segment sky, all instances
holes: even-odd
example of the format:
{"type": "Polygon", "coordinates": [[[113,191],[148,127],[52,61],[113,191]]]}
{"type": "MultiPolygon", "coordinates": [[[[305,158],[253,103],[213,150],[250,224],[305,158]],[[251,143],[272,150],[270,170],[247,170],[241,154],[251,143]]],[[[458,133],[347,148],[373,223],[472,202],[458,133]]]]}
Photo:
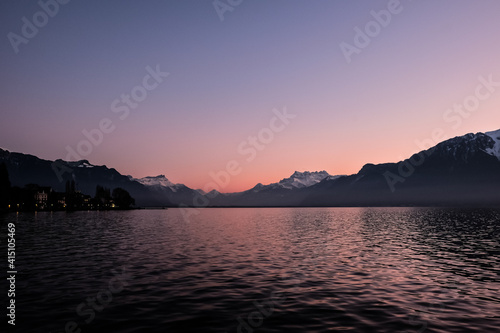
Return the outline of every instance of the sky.
{"type": "Polygon", "coordinates": [[[496,130],[500,128],[500,46],[498,42],[500,2],[493,0],[391,1],[221,0],[143,1],[53,0],[31,1],[5,0],[0,3],[0,147],[11,151],[32,154],[44,159],[89,160],[91,164],[111,166],[123,174],[138,178],[163,174],[174,183],[182,183],[192,188],[208,189],[213,185],[222,192],[244,191],[259,183],[268,184],[289,176],[295,171],[326,171],[333,175],[357,173],[365,163],[396,162],[443,140],[463,134],[496,130]]]}

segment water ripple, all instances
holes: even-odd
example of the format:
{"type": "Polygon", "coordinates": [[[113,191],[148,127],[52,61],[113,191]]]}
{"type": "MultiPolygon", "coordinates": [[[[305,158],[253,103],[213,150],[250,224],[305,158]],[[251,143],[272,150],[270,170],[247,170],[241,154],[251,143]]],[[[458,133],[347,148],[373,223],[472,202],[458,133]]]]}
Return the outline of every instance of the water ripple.
{"type": "MultiPolygon", "coordinates": [[[[64,332],[66,323],[73,321],[84,332],[241,332],[492,332],[500,330],[500,211],[490,209],[380,208],[272,208],[266,209],[203,209],[186,223],[180,210],[14,214],[2,216],[1,223],[16,222],[16,235],[18,274],[16,300],[18,332],[64,332]],[[99,297],[103,301],[92,308],[88,301],[99,297]],[[82,303],[84,312],[76,310],[82,303]]],[[[6,228],[2,228],[1,239],[6,239],[6,228]]]]}

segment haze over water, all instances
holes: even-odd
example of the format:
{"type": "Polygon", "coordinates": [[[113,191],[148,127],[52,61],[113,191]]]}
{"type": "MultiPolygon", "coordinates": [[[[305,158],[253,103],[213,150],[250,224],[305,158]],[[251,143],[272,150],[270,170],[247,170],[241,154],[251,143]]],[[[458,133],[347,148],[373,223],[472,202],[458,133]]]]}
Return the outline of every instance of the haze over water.
{"type": "Polygon", "coordinates": [[[200,209],[188,221],[184,220],[180,209],[95,212],[20,213],[1,216],[2,224],[15,221],[18,258],[17,332],[64,332],[67,322],[74,322],[82,332],[323,332],[327,330],[347,332],[495,332],[500,326],[500,210],[485,209],[399,208],[290,208],[236,209],[200,209]],[[106,302],[96,302],[97,310],[93,310],[86,300],[97,297],[106,302]]]}

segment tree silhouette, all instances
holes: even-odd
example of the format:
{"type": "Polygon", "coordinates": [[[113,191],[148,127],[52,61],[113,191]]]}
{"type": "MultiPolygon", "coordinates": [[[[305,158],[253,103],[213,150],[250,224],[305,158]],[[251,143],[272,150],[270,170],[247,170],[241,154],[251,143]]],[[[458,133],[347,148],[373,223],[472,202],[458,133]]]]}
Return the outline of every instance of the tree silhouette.
{"type": "Polygon", "coordinates": [[[75,190],[75,184],[74,180],[70,181],[68,180],[66,183],[65,201],[66,203],[66,210],[71,211],[76,210],[77,208],[77,200],[75,190]]]}
{"type": "Polygon", "coordinates": [[[97,185],[96,188],[95,198],[96,202],[100,205],[108,205],[108,204],[111,199],[111,197],[110,190],[106,188],[99,185],[97,185]]]}
{"type": "Polygon", "coordinates": [[[135,199],[131,197],[129,193],[125,190],[122,188],[115,188],[112,193],[112,197],[114,201],[116,206],[117,206],[121,209],[126,209],[130,208],[130,206],[135,204],[135,199]]]}

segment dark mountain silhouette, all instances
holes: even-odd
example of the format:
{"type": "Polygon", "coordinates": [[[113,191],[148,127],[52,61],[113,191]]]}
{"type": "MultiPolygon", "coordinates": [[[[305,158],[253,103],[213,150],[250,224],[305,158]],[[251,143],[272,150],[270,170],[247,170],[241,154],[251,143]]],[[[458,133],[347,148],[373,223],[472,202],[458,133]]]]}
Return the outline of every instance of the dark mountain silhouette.
{"type": "Polygon", "coordinates": [[[346,176],[330,176],[315,184],[298,188],[277,186],[278,183],[267,185],[258,184],[252,189],[239,193],[220,195],[212,199],[209,205],[220,206],[415,206],[500,205],[500,130],[494,132],[469,134],[444,141],[429,149],[418,153],[405,160],[396,163],[366,164],[357,174],[346,176]]]}
{"type": "Polygon", "coordinates": [[[468,134],[444,141],[429,149],[420,152],[403,161],[392,163],[364,165],[358,173],[346,176],[330,176],[325,171],[317,172],[297,172],[277,183],[267,185],[259,184],[249,190],[237,193],[221,193],[214,191],[208,193],[190,188],[182,184],[171,183],[164,175],[139,179],[122,175],[114,169],[90,164],[87,160],[72,162],[43,160],[31,155],[12,153],[0,149],[0,163],[5,163],[12,186],[22,186],[32,183],[51,187],[58,191],[63,191],[66,180],[75,181],[78,190],[86,194],[94,194],[97,185],[112,189],[121,188],[129,192],[139,206],[199,206],[203,207],[234,206],[252,207],[261,206],[413,206],[500,205],[500,130],[493,132],[468,134]]]}
{"type": "Polygon", "coordinates": [[[172,204],[166,198],[158,196],[147,187],[137,182],[131,180],[114,169],[103,166],[98,166],[90,164],[87,160],[83,160],[75,162],[68,162],[60,160],[54,161],[44,160],[32,155],[17,153],[12,153],[8,151],[0,149],[0,163],[5,163],[9,176],[11,185],[16,186],[23,187],[28,184],[37,184],[41,186],[50,186],[56,191],[61,192],[65,192],[66,181],[74,181],[76,185],[76,189],[87,195],[94,195],[97,186],[101,186],[112,189],[121,188],[129,192],[131,196],[135,198],[137,206],[168,206],[172,204]]]}
{"type": "Polygon", "coordinates": [[[397,205],[414,206],[459,205],[500,205],[500,156],[498,152],[500,139],[500,130],[496,132],[469,134],[444,141],[429,149],[416,154],[401,162],[381,164],[366,164],[357,174],[332,180],[326,180],[307,189],[304,194],[303,205],[352,206],[393,206],[397,205]]]}

